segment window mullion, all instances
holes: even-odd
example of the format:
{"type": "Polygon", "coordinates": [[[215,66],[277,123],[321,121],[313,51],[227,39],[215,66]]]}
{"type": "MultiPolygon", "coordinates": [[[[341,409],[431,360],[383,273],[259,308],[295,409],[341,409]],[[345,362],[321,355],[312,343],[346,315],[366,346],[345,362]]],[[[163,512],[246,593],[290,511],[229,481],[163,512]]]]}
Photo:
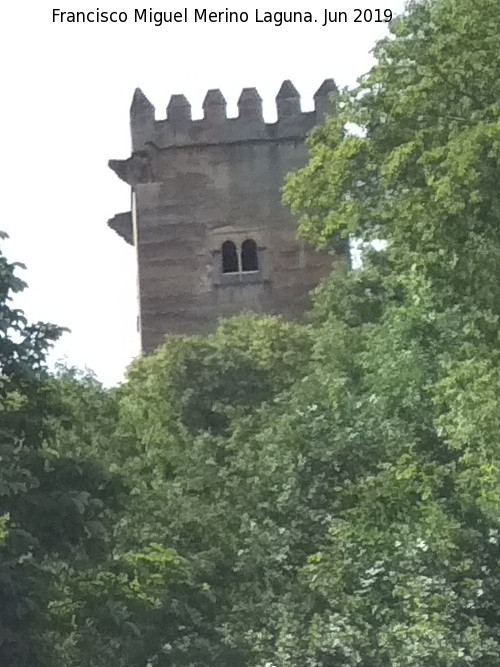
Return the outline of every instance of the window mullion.
{"type": "Polygon", "coordinates": [[[243,273],[243,269],[242,252],[242,245],[240,244],[239,243],[237,256],[238,260],[238,273],[241,274],[243,273]]]}

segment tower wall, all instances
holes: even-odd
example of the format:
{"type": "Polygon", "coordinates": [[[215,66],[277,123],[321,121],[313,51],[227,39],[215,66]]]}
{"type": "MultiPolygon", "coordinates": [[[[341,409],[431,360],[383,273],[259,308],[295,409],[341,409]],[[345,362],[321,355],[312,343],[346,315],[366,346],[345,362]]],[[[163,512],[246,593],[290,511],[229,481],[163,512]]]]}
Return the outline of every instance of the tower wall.
{"type": "Polygon", "coordinates": [[[265,313],[280,313],[291,318],[299,317],[308,304],[308,293],[331,268],[332,256],[307,249],[296,237],[296,222],[280,201],[284,175],[305,165],[307,156],[304,139],[308,131],[322,119],[328,106],[324,98],[336,90],[332,80],[323,84],[314,112],[301,113],[299,95],[290,82],[285,82],[277,96],[278,121],[269,125],[263,121],[261,99],[255,89],[245,89],[240,97],[238,118],[227,119],[225,99],[217,89],[206,94],[203,120],[192,121],[189,104],[183,95],[173,95],[169,104],[166,120],[155,120],[153,107],[140,91],[136,91],[131,110],[133,155],[126,161],[110,161],[111,168],[133,188],[133,215],[119,214],[109,224],[129,242],[133,239],[131,224],[135,221],[138,264],[141,338],[144,352],[152,350],[170,333],[194,334],[212,331],[218,318],[247,310],[265,313]],[[255,242],[258,264],[257,270],[246,271],[241,268],[241,247],[247,238],[255,242]],[[225,241],[232,241],[239,252],[239,271],[224,272],[222,248],[225,241]]]}

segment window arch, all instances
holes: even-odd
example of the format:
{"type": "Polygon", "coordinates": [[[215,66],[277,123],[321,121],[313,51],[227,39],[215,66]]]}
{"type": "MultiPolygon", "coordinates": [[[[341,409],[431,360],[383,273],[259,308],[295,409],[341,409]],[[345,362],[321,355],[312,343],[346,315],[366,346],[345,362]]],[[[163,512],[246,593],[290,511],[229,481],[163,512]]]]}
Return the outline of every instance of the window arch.
{"type": "Polygon", "coordinates": [[[257,246],[256,242],[252,239],[247,239],[242,243],[241,250],[241,268],[242,272],[258,271],[259,267],[258,258],[257,246]]]}
{"type": "Polygon", "coordinates": [[[243,242],[226,239],[222,244],[220,252],[222,274],[230,274],[234,275],[236,279],[241,280],[244,274],[260,274],[260,264],[259,249],[255,240],[247,237],[243,242]]]}
{"type": "Polygon", "coordinates": [[[238,255],[235,243],[227,239],[222,246],[222,273],[239,273],[239,266],[238,255]]]}

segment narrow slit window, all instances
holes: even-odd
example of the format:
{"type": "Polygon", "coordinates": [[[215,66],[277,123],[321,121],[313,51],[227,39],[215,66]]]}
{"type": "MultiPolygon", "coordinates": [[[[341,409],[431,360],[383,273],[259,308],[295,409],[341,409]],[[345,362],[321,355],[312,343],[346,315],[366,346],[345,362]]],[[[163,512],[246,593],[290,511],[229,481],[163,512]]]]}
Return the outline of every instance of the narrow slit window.
{"type": "Polygon", "coordinates": [[[259,270],[258,261],[257,246],[256,242],[252,239],[248,239],[243,242],[241,250],[241,263],[243,272],[257,271],[259,270]]]}
{"type": "Polygon", "coordinates": [[[238,262],[238,255],[237,251],[236,246],[233,242],[228,240],[223,243],[222,248],[222,273],[236,273],[239,271],[238,262]]]}

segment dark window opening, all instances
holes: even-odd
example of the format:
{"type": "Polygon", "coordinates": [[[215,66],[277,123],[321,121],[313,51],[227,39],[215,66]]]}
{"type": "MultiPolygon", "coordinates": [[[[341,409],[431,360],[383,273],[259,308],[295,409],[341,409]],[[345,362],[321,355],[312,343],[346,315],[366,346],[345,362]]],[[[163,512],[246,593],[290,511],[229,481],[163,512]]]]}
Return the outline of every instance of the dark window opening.
{"type": "Polygon", "coordinates": [[[258,271],[258,260],[257,245],[255,241],[251,239],[248,239],[243,242],[241,250],[241,264],[243,272],[258,271]]]}
{"type": "Polygon", "coordinates": [[[222,246],[222,273],[236,273],[239,271],[238,260],[238,256],[236,246],[233,241],[225,241],[222,246]]]}

